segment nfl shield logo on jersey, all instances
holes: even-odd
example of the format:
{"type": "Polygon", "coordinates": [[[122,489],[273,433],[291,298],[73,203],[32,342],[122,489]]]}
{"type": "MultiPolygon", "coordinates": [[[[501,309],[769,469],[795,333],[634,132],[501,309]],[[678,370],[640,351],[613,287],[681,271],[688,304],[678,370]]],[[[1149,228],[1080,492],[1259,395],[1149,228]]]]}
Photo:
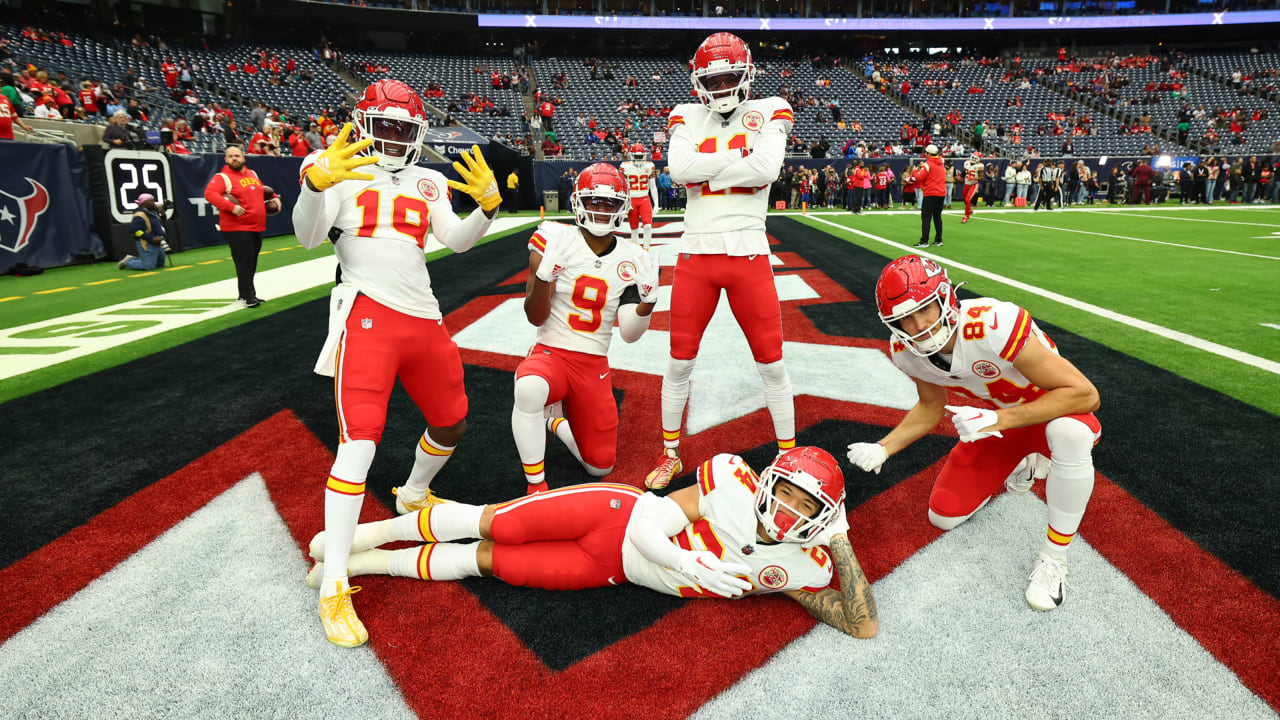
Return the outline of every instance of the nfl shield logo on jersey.
{"type": "Polygon", "coordinates": [[[22,197],[0,190],[0,248],[16,253],[27,246],[40,217],[49,208],[49,195],[45,187],[31,178],[24,178],[32,189],[28,195],[22,197]]]}
{"type": "Polygon", "coordinates": [[[366,330],[371,329],[373,324],[371,318],[363,318],[361,321],[361,327],[366,330]]]}

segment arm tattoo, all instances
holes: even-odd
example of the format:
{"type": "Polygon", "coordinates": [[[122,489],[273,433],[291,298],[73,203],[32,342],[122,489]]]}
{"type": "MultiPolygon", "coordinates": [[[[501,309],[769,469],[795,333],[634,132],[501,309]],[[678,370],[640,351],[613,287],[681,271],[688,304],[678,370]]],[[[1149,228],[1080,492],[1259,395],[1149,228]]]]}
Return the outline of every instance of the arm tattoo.
{"type": "Polygon", "coordinates": [[[829,545],[841,586],[840,590],[828,588],[816,593],[801,593],[797,599],[811,615],[825,623],[851,635],[858,635],[860,630],[870,625],[872,629],[878,626],[878,612],[871,588],[847,538],[838,536],[829,545]]]}

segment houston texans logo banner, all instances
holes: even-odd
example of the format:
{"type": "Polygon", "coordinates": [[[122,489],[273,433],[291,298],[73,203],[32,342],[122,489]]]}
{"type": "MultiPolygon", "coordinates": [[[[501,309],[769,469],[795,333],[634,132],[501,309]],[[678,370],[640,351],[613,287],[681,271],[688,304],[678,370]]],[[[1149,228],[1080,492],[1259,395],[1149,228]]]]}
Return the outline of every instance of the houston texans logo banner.
{"type": "Polygon", "coordinates": [[[0,166],[6,169],[0,179],[0,274],[20,263],[32,266],[49,267],[65,264],[79,254],[93,254],[102,250],[102,243],[94,231],[87,166],[83,154],[67,145],[43,145],[0,143],[0,166]]]}

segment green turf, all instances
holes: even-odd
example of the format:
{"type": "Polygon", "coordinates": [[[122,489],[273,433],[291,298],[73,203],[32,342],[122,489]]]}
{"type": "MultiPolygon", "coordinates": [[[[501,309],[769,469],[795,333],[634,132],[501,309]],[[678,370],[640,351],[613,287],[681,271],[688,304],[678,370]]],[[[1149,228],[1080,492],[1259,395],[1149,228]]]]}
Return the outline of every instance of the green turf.
{"type": "MultiPolygon", "coordinates": [[[[138,284],[155,279],[153,286],[131,285],[129,280],[97,286],[83,284],[120,275],[112,262],[53,269],[37,277],[18,279],[44,282],[42,287],[30,286],[32,302],[19,318],[7,312],[0,319],[1,328],[52,318],[224,279],[228,270],[234,275],[226,245],[185,251],[179,255],[185,265],[213,259],[228,258],[225,264],[197,265],[181,271],[160,273],[131,281],[138,284]],[[35,294],[35,290],[70,286],[79,282],[79,290],[43,295],[35,294]],[[56,311],[45,307],[56,304],[56,311]]],[[[261,306],[212,319],[0,381],[0,403],[57,385],[68,380],[122,364],[212,333],[327,296],[331,289],[329,285],[322,285],[268,301],[261,306]]],[[[303,250],[292,235],[264,240],[264,251],[287,247],[298,250],[270,253],[259,260],[259,271],[334,254],[332,244],[325,243],[311,252],[303,250]]],[[[453,253],[446,248],[426,254],[427,262],[453,253]]],[[[480,245],[510,234],[505,233],[482,239],[480,245]]],[[[2,308],[18,307],[23,300],[0,304],[2,308]]],[[[1,282],[0,287],[15,287],[1,282]]]]}
{"type": "MultiPolygon", "coordinates": [[[[0,302],[0,329],[51,319],[91,309],[144,298],[234,277],[235,270],[226,244],[193,249],[172,255],[173,267],[151,273],[118,269],[115,263],[109,261],[52,269],[33,277],[0,276],[0,299],[14,297],[19,299],[0,302]],[[60,288],[73,288],[65,291],[41,293],[60,288]]],[[[264,239],[258,266],[258,272],[333,254],[333,245],[326,243],[309,252],[300,246],[293,235],[264,239]]]]}
{"type": "MultiPolygon", "coordinates": [[[[946,219],[946,245],[931,252],[1045,289],[1274,360],[1280,360],[1280,331],[1257,325],[1280,317],[1280,299],[1263,291],[1280,269],[1280,261],[1248,258],[1047,230],[1030,235],[1025,227],[974,220],[963,226],[951,215],[946,219]]],[[[1036,316],[1269,411],[1280,414],[1280,383],[1272,373],[1214,355],[990,280],[957,272],[954,279],[969,281],[969,289],[1023,304],[1036,316]]],[[[825,218],[905,245],[918,240],[919,219],[910,215],[869,215],[856,219],[846,214],[825,218]]],[[[1080,213],[1038,214],[1036,224],[1081,228],[1081,223],[1108,223],[1111,234],[1152,238],[1151,228],[1142,218],[1080,213]]],[[[1190,225],[1211,227],[1218,243],[1263,229],[1248,226],[1184,223],[1181,241],[1199,245],[1184,227],[1190,225]]],[[[849,233],[847,240],[889,258],[905,254],[910,248],[899,249],[849,233]]],[[[1235,218],[1237,214],[1209,211],[1209,217],[1235,218]]],[[[1031,221],[1021,213],[992,216],[1031,221]]],[[[805,220],[818,229],[833,230],[829,225],[805,220]]]]}

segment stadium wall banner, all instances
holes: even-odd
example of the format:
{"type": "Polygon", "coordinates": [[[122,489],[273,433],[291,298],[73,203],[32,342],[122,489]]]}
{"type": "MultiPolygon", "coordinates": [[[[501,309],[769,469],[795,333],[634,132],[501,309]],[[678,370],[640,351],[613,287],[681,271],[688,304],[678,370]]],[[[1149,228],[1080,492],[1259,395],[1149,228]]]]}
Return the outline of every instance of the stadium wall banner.
{"type": "MultiPolygon", "coordinates": [[[[218,228],[219,211],[204,199],[204,191],[209,181],[225,164],[223,156],[212,154],[204,155],[168,156],[174,181],[175,207],[182,223],[184,248],[204,247],[224,243],[218,228]]],[[[269,237],[293,233],[291,214],[299,193],[299,174],[302,158],[249,155],[246,166],[255,171],[264,184],[273,188],[280,197],[283,205],[281,213],[268,217],[263,237],[269,237]]]]}
{"type": "Polygon", "coordinates": [[[71,145],[16,142],[0,143],[0,166],[5,169],[0,175],[0,273],[5,273],[19,263],[34,267],[52,267],[69,263],[78,255],[102,255],[103,244],[93,225],[92,195],[87,162],[83,154],[71,145]]]}
{"type": "Polygon", "coordinates": [[[473,145],[478,145],[483,153],[488,150],[489,140],[469,128],[457,126],[435,127],[429,129],[424,144],[430,147],[442,155],[452,160],[460,158],[460,153],[465,150],[469,151],[473,145]]]}
{"type": "Polygon", "coordinates": [[[1258,24],[1280,22],[1280,11],[1222,11],[1175,14],[1075,16],[932,18],[771,18],[604,16],[493,14],[482,13],[477,16],[478,27],[550,29],[574,29],[638,31],[649,30],[752,31],[792,32],[797,31],[999,31],[1004,30],[1031,31],[1040,30],[1059,31],[1167,27],[1204,27],[1216,25],[1258,24]]]}

